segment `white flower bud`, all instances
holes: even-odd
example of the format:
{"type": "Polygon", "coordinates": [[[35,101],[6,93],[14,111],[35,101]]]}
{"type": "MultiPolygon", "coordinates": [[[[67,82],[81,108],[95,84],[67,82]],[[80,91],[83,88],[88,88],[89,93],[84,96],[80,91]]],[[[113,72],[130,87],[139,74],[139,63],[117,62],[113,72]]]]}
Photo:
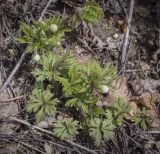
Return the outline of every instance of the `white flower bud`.
{"type": "Polygon", "coordinates": [[[32,59],[36,62],[38,62],[40,60],[40,56],[41,55],[38,54],[34,55],[32,59]]]}
{"type": "Polygon", "coordinates": [[[104,85],[101,87],[101,89],[103,94],[107,94],[109,91],[109,90],[108,86],[104,85]]]}
{"type": "Polygon", "coordinates": [[[57,32],[58,28],[59,27],[55,24],[51,24],[53,25],[50,25],[50,30],[53,32],[57,32]]]}
{"type": "Polygon", "coordinates": [[[61,42],[58,41],[57,44],[59,47],[61,44],[61,42]]]}

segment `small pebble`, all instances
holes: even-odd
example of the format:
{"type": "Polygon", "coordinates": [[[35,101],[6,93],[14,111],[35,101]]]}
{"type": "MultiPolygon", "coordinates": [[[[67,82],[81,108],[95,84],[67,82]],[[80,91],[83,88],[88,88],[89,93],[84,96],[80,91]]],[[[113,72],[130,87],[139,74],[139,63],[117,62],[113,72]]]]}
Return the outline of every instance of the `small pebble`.
{"type": "Polygon", "coordinates": [[[114,39],[117,39],[119,36],[116,32],[113,36],[114,39]]]}
{"type": "Polygon", "coordinates": [[[151,40],[150,40],[146,43],[148,43],[149,47],[153,47],[154,46],[154,42],[151,40]]]}
{"type": "Polygon", "coordinates": [[[136,38],[134,41],[134,43],[137,43],[138,42],[136,38]]]}
{"type": "Polygon", "coordinates": [[[113,38],[109,37],[106,39],[106,41],[108,44],[111,43],[112,39],[113,38]]]}
{"type": "Polygon", "coordinates": [[[16,54],[14,54],[14,50],[12,49],[10,49],[8,50],[11,57],[12,57],[16,54]]]}

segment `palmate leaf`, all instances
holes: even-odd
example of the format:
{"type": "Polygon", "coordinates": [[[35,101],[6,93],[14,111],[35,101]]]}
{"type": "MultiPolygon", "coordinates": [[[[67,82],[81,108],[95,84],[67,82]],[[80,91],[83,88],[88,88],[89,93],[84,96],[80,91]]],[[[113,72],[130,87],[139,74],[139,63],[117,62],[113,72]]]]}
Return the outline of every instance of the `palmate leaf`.
{"type": "Polygon", "coordinates": [[[90,130],[89,128],[90,132],[89,133],[91,137],[93,137],[97,146],[99,146],[102,139],[106,139],[108,140],[113,138],[114,136],[114,131],[113,133],[114,127],[115,126],[111,123],[113,122],[107,119],[103,120],[99,118],[95,118],[90,121],[90,126],[89,124],[90,130]]]}
{"type": "Polygon", "coordinates": [[[107,119],[109,120],[113,120],[114,116],[113,118],[113,111],[111,109],[107,109],[105,113],[107,119]]]}
{"type": "Polygon", "coordinates": [[[63,86],[63,90],[66,96],[70,96],[74,94],[83,92],[82,83],[82,81],[79,77],[78,69],[78,65],[76,64],[71,64],[68,70],[67,79],[61,77],[60,76],[58,80],[63,86]]]}
{"type": "Polygon", "coordinates": [[[103,119],[102,126],[103,137],[108,140],[114,138],[114,134],[113,129],[114,131],[115,126],[113,125],[111,120],[105,119],[104,121],[103,119]]]}
{"type": "Polygon", "coordinates": [[[30,102],[27,108],[28,112],[34,112],[35,114],[36,121],[38,122],[44,118],[48,116],[49,116],[53,115],[56,111],[56,106],[59,102],[60,101],[56,98],[53,98],[53,94],[49,91],[51,90],[47,90],[37,89],[36,88],[32,91],[32,95],[30,97],[30,102]]]}
{"type": "Polygon", "coordinates": [[[99,146],[102,139],[102,135],[101,128],[102,123],[101,119],[97,118],[96,118],[90,121],[90,133],[89,131],[90,136],[94,138],[95,140],[96,145],[98,145],[99,146]]]}
{"type": "Polygon", "coordinates": [[[116,99],[112,106],[114,109],[120,112],[126,112],[126,113],[130,111],[131,109],[130,105],[128,103],[124,102],[124,100],[123,99],[119,97],[119,98],[116,99]]]}
{"type": "Polygon", "coordinates": [[[61,77],[57,77],[56,80],[59,81],[60,85],[61,83],[63,87],[63,91],[66,96],[69,95],[67,96],[71,95],[73,95],[71,94],[75,91],[74,90],[71,86],[70,82],[68,81],[69,80],[61,77]]]}
{"type": "Polygon", "coordinates": [[[54,126],[53,133],[54,135],[63,140],[66,139],[70,139],[74,137],[75,137],[76,134],[78,134],[78,130],[77,132],[78,126],[78,121],[74,120],[72,119],[74,118],[69,118],[67,119],[59,120],[54,123],[53,126],[54,126]]]}
{"type": "Polygon", "coordinates": [[[48,53],[42,55],[42,57],[39,63],[43,66],[44,70],[49,71],[51,71],[52,70],[54,65],[59,61],[61,57],[59,55],[55,54],[51,53],[53,52],[48,51],[48,53]]]}
{"type": "Polygon", "coordinates": [[[134,122],[138,125],[145,130],[147,130],[149,125],[151,121],[151,117],[148,111],[144,108],[142,110],[138,108],[136,114],[133,118],[134,122]]]}
{"type": "Polygon", "coordinates": [[[61,57],[50,52],[47,53],[42,55],[41,60],[40,59],[39,64],[43,65],[42,66],[41,68],[36,68],[36,69],[32,71],[33,76],[37,78],[35,79],[38,81],[51,80],[49,81],[53,80],[55,74],[57,74],[56,70],[55,72],[53,68],[54,66],[60,58],[61,57]]]}
{"type": "Polygon", "coordinates": [[[39,122],[40,121],[46,116],[44,111],[44,107],[42,107],[36,112],[35,117],[36,121],[39,122]]]}
{"type": "Polygon", "coordinates": [[[53,73],[48,71],[44,71],[40,69],[36,69],[32,71],[33,76],[36,77],[37,82],[38,81],[45,81],[46,79],[51,80],[53,79],[53,73]]]}
{"type": "Polygon", "coordinates": [[[110,109],[112,111],[108,112],[111,114],[111,113],[113,114],[113,118],[112,119],[115,125],[119,126],[123,124],[124,118],[131,110],[131,106],[128,104],[130,103],[124,102],[122,98],[117,98],[113,103],[110,109]]]}

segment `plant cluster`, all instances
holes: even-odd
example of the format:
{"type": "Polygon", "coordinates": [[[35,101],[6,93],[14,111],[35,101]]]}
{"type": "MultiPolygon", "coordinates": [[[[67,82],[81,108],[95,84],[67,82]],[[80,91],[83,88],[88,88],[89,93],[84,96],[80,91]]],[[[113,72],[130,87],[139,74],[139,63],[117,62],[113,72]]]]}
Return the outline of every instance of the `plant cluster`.
{"type": "Polygon", "coordinates": [[[84,5],[82,9],[82,12],[80,14],[81,18],[85,21],[89,23],[92,23],[93,24],[98,22],[103,19],[104,15],[104,13],[101,7],[93,0],[88,0],[90,1],[87,1],[84,5]]]}
{"type": "MultiPolygon", "coordinates": [[[[108,65],[100,67],[99,63],[91,59],[84,64],[77,63],[75,56],[67,53],[54,53],[52,50],[61,40],[65,33],[70,31],[70,29],[64,27],[61,18],[55,17],[44,22],[40,21],[34,22],[33,27],[23,23],[20,27],[25,35],[21,38],[17,39],[20,43],[28,43],[28,52],[37,51],[42,54],[37,63],[37,67],[32,72],[32,73],[36,81],[30,98],[30,102],[27,108],[28,112],[32,112],[35,113],[35,118],[37,122],[49,116],[54,116],[56,119],[53,125],[53,134],[62,139],[62,140],[74,138],[78,134],[84,132],[95,140],[96,145],[100,145],[100,142],[105,139],[110,139],[114,137],[114,129],[117,127],[122,125],[126,116],[130,111],[130,106],[124,102],[119,98],[114,102],[112,106],[107,109],[97,105],[98,97],[103,93],[113,89],[112,82],[116,77],[116,69],[108,65]],[[65,113],[69,116],[62,118],[58,118],[59,113],[65,113]]],[[[148,122],[148,118],[143,122],[138,119],[138,124],[148,122]]],[[[100,17],[96,15],[92,17],[97,20],[100,17]]],[[[87,2],[86,8],[91,3],[87,2]]],[[[99,10],[97,5],[94,10],[99,10]]]]}
{"type": "Polygon", "coordinates": [[[54,47],[59,45],[61,41],[61,40],[64,36],[65,32],[69,32],[72,30],[69,28],[65,28],[63,22],[61,18],[57,17],[53,17],[45,21],[46,22],[40,21],[35,21],[32,26],[30,26],[24,23],[22,23],[20,27],[25,35],[20,38],[16,38],[16,39],[19,43],[28,44],[27,49],[28,52],[31,53],[34,51],[38,51],[45,52],[46,50],[50,50],[54,47]]]}
{"type": "Polygon", "coordinates": [[[98,97],[96,96],[102,95],[102,86],[107,85],[110,89],[112,88],[111,83],[116,76],[116,69],[107,65],[104,68],[100,67],[98,63],[92,60],[91,60],[84,64],[78,64],[74,56],[69,54],[60,55],[49,52],[42,55],[41,59],[38,63],[39,67],[34,69],[32,73],[35,78],[37,83],[35,85],[34,89],[30,98],[30,102],[28,109],[29,112],[35,112],[35,117],[38,122],[47,116],[54,115],[58,115],[58,113],[63,111],[68,112],[69,118],[65,119],[64,121],[59,119],[53,124],[54,128],[54,134],[62,139],[67,139],[73,137],[77,134],[79,129],[82,129],[88,132],[95,139],[97,144],[100,144],[101,139],[113,137],[113,130],[114,126],[112,120],[113,119],[107,119],[107,112],[101,107],[97,105],[98,97]],[[57,109],[61,107],[63,109],[57,109]]]}

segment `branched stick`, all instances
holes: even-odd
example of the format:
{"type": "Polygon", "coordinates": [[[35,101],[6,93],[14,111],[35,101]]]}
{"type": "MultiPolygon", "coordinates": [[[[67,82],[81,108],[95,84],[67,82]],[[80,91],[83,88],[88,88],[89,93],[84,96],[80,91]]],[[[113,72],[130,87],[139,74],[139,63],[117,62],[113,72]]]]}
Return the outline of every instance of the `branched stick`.
{"type": "Polygon", "coordinates": [[[129,42],[129,37],[131,25],[132,18],[134,5],[135,4],[135,0],[130,0],[130,8],[129,15],[127,23],[127,29],[125,34],[124,41],[122,48],[122,53],[121,64],[123,70],[125,67],[126,58],[127,54],[127,50],[129,42]]]}
{"type": "MultiPolygon", "coordinates": [[[[0,93],[4,92],[3,91],[8,85],[17,71],[22,63],[27,53],[25,50],[22,55],[21,56],[21,57],[16,65],[12,71],[7,79],[4,83],[5,84],[1,84],[3,85],[0,87],[0,93]]],[[[43,20],[42,19],[45,13],[51,2],[55,2],[58,0],[49,0],[45,8],[42,12],[41,16],[40,16],[39,20],[43,20]]]]}
{"type": "MultiPolygon", "coordinates": [[[[52,132],[39,127],[32,125],[29,123],[23,120],[12,117],[9,117],[9,119],[17,122],[25,125],[33,129],[46,133],[50,135],[54,134],[52,132]]],[[[66,142],[81,149],[86,151],[92,154],[98,154],[93,150],[89,149],[85,147],[70,140],[65,140],[66,142]]]]}

